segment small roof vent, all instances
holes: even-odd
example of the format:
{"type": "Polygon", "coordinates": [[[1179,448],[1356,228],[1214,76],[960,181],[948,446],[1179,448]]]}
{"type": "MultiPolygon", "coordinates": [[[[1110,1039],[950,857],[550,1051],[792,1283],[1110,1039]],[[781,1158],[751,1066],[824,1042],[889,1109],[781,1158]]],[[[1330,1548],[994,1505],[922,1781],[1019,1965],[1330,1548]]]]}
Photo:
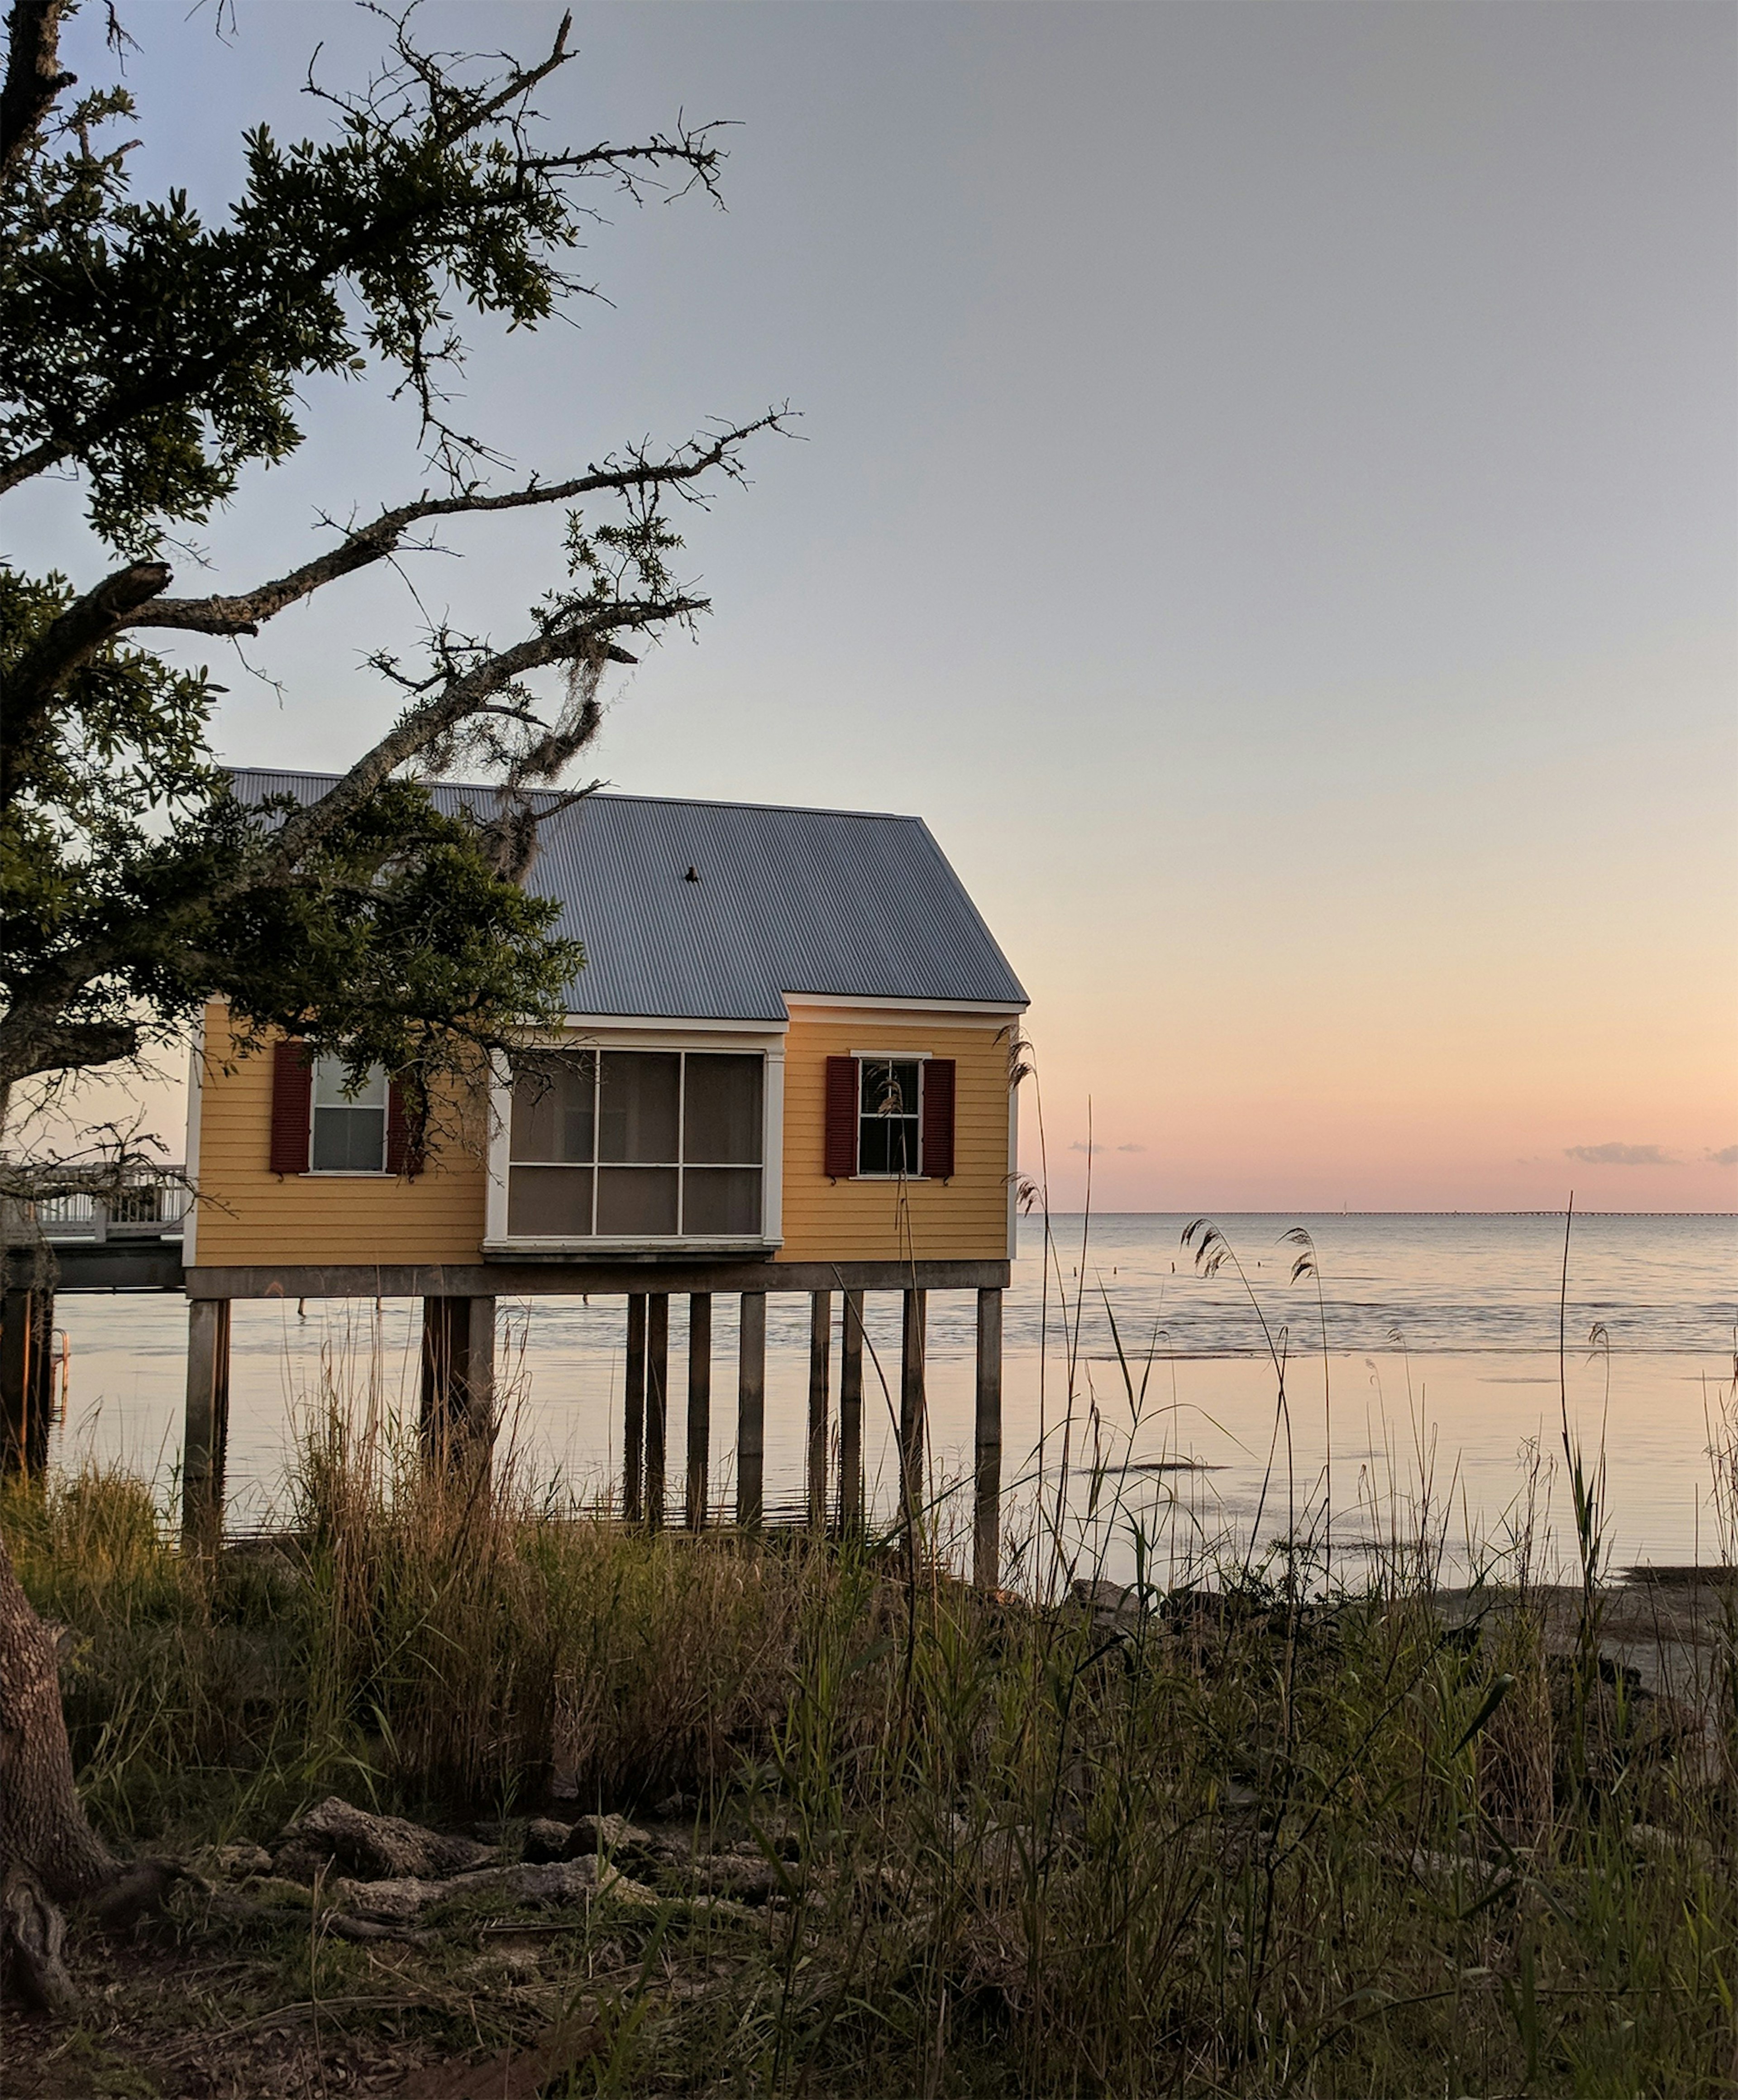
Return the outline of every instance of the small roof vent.
{"type": "Polygon", "coordinates": [[[701,880],[695,866],[690,864],[684,879],[688,884],[697,884],[701,880]]]}

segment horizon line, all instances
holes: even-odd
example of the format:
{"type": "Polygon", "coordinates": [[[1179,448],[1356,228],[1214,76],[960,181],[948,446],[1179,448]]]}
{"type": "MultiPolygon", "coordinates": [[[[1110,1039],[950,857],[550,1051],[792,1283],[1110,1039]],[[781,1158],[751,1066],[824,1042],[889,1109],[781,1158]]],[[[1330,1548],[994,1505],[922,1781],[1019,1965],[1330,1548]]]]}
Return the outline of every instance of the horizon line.
{"type": "MultiPolygon", "coordinates": [[[[1215,1207],[1229,1215],[1257,1217],[1305,1215],[1324,1217],[1510,1217],[1568,1218],[1571,1214],[1566,1207],[1523,1209],[1370,1209],[1335,1211],[1301,1206],[1281,1210],[1246,1209],[1233,1206],[1184,1207],[1145,1210],[1096,1209],[1091,1215],[1101,1216],[1158,1216],[1204,1215],[1215,1207]]],[[[1601,1210],[1576,1208],[1574,1217],[1683,1218],[1714,1218],[1738,1220],[1738,1211],[1678,1210],[1675,1211],[1601,1210]]],[[[1083,1207],[1070,1210],[1052,1209],[1050,1216],[1087,1215],[1083,1207]]],[[[1026,1218],[1042,1216],[1043,1213],[1035,1210],[1021,1215],[1026,1218]]]]}

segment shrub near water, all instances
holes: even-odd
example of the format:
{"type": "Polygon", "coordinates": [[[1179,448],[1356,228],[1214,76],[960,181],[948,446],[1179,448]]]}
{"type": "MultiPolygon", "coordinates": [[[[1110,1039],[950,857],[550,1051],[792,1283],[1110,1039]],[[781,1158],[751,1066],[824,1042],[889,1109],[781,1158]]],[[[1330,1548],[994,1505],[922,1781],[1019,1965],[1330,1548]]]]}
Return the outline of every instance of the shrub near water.
{"type": "Polygon", "coordinates": [[[1639,1697],[1620,1673],[1582,1676],[1540,1592],[1489,1591],[1462,1626],[1418,1584],[1306,1604],[1245,1571],[1136,1606],[1042,1609],[905,1570],[894,1550],[646,1537],[549,1507],[512,1483],[495,1497],[359,1445],[334,1418],[304,1455],[298,1547],[184,1561],[135,1485],[98,1474],[7,1497],[4,1520],[27,1587],[77,1636],[68,1667],[68,1708],[87,1798],[126,1842],[269,1832],[320,1791],[451,1815],[537,1805],[552,1776],[587,1806],[641,1807],[676,1789],[785,1855],[792,1902],[660,1939],[637,1982],[587,2001],[613,2034],[606,2082],[620,2089],[1273,2093],[1725,2091],[1734,2061],[1735,1884],[1729,1735],[1639,1697]]]}

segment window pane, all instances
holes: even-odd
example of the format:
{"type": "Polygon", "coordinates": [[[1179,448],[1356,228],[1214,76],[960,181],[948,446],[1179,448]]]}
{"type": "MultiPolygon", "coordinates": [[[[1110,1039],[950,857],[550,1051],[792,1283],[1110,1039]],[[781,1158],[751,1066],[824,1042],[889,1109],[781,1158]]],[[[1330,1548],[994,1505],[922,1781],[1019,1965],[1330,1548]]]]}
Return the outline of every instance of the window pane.
{"type": "Polygon", "coordinates": [[[593,1173],[589,1168],[557,1167],[514,1167],[509,1170],[508,1231],[514,1235],[571,1238],[590,1236],[593,1173]]]}
{"type": "Polygon", "coordinates": [[[312,1100],[315,1105],[386,1107],[387,1077],[383,1066],[373,1066],[353,1095],[345,1092],[343,1060],[337,1058],[316,1059],[313,1075],[312,1100]]]}
{"type": "Polygon", "coordinates": [[[918,1112],[920,1065],[915,1061],[864,1061],[862,1065],[862,1113],[864,1117],[887,1115],[915,1116],[918,1112]]]}
{"type": "Polygon", "coordinates": [[[635,1237],[673,1237],[677,1230],[677,1171],[673,1168],[605,1168],[599,1171],[598,1229],[600,1235],[635,1237]]]}
{"type": "Polygon", "coordinates": [[[677,1115],[680,1087],[680,1058],[676,1053],[607,1052],[601,1057],[599,1157],[606,1161],[674,1162],[678,1156],[677,1115]]]}
{"type": "Polygon", "coordinates": [[[589,1162],[595,1156],[594,1053],[586,1052],[574,1056],[540,1057],[528,1061],[515,1074],[511,1114],[511,1157],[514,1161],[589,1162]]]}
{"type": "Polygon", "coordinates": [[[761,1230],[761,1172],[758,1167],[707,1168],[684,1170],[683,1236],[757,1235],[761,1230]]]}
{"type": "Polygon", "coordinates": [[[315,1171],[380,1171],[383,1170],[386,1118],[383,1107],[316,1107],[312,1114],[311,1168],[315,1171]]]}
{"type": "Polygon", "coordinates": [[[686,1060],[683,1157],[686,1162],[757,1164],[761,1159],[763,1058],[757,1055],[690,1053],[686,1060]]]}
{"type": "Polygon", "coordinates": [[[865,1116],[860,1121],[858,1173],[866,1175],[897,1173],[916,1174],[918,1165],[918,1122],[915,1117],[865,1116]]]}

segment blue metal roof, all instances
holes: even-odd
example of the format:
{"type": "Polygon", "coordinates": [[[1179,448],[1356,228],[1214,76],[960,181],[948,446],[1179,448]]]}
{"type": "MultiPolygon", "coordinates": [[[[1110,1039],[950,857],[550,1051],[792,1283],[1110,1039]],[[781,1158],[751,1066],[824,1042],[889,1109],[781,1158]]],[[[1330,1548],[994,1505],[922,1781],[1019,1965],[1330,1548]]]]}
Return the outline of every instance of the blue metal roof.
{"type": "MultiPolygon", "coordinates": [[[[546,818],[528,887],[561,903],[560,931],[584,942],[587,967],[568,990],[570,1012],[602,1016],[783,1021],[787,993],[1025,1005],[1026,994],[924,823],[916,817],[598,793],[546,818]]],[[[236,794],[248,804],[283,793],[311,801],[338,776],[236,769],[231,774],[236,794]]],[[[443,810],[492,813],[495,791],[483,787],[434,786],[432,796],[443,810]]],[[[532,801],[546,808],[559,797],[537,793],[532,801]]]]}

